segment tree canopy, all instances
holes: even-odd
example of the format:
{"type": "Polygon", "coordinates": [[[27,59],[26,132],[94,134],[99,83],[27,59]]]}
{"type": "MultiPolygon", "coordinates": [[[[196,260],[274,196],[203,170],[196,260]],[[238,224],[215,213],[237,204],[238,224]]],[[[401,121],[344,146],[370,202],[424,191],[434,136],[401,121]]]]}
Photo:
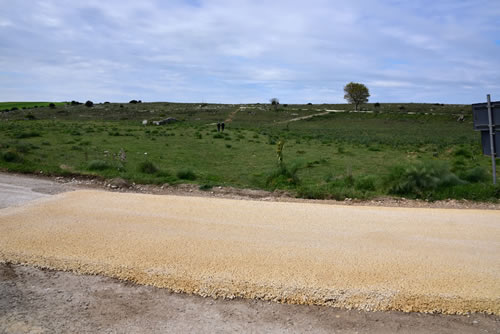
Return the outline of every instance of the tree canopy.
{"type": "Polygon", "coordinates": [[[370,96],[368,88],[364,84],[351,82],[344,87],[345,96],[343,97],[350,103],[355,104],[355,110],[357,111],[359,105],[368,102],[368,97],[370,96]]]}

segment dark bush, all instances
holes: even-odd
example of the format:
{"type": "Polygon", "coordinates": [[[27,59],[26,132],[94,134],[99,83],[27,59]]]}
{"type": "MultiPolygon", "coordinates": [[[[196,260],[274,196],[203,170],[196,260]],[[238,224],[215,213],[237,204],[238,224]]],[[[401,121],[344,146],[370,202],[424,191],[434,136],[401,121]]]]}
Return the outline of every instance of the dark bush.
{"type": "Polygon", "coordinates": [[[150,174],[154,174],[158,172],[160,170],[150,161],[144,161],[139,164],[138,169],[141,173],[150,174]]]}
{"type": "Polygon", "coordinates": [[[136,104],[139,102],[136,100],[132,100],[128,102],[131,104],[136,104]]]}
{"type": "Polygon", "coordinates": [[[94,105],[92,101],[88,100],[87,102],[86,100],[85,106],[88,107],[93,107],[93,105],[94,105]]]}
{"type": "Polygon", "coordinates": [[[24,117],[27,119],[30,120],[34,120],[37,118],[32,114],[28,114],[24,117]]]}
{"type": "Polygon", "coordinates": [[[454,155],[458,157],[461,156],[465,158],[471,158],[472,156],[472,155],[469,151],[464,148],[460,148],[454,152],[454,155]]]}
{"type": "Polygon", "coordinates": [[[266,185],[272,189],[281,188],[287,188],[294,187],[300,184],[300,180],[297,174],[298,170],[298,166],[294,164],[291,168],[284,165],[281,166],[269,173],[266,181],[266,185]]]}
{"type": "Polygon", "coordinates": [[[13,107],[9,110],[14,111],[19,110],[18,107],[13,107]]]}
{"type": "Polygon", "coordinates": [[[14,137],[20,139],[36,137],[40,137],[41,136],[39,132],[33,131],[26,131],[28,132],[24,132],[16,133],[15,132],[14,137]]]}
{"type": "Polygon", "coordinates": [[[365,177],[357,178],[354,183],[357,190],[368,191],[375,191],[376,189],[375,184],[376,180],[374,176],[363,176],[365,177]]]}
{"type": "Polygon", "coordinates": [[[57,107],[56,106],[54,103],[50,103],[49,106],[49,107],[53,109],[57,107]]]}
{"type": "Polygon", "coordinates": [[[431,197],[432,193],[439,188],[445,188],[465,183],[458,178],[455,174],[451,172],[446,164],[432,161],[426,161],[407,166],[399,166],[393,167],[385,181],[385,183],[388,188],[389,193],[399,195],[406,195],[414,197],[425,198],[431,197]]]}
{"type": "Polygon", "coordinates": [[[73,100],[69,103],[74,106],[76,105],[80,105],[83,104],[77,101],[73,100]]]}
{"type": "Polygon", "coordinates": [[[307,103],[307,105],[311,105],[310,106],[314,104],[310,103],[307,103]]]}
{"type": "Polygon", "coordinates": [[[479,166],[464,171],[459,174],[461,179],[473,183],[482,182],[488,180],[489,176],[485,169],[479,166]]]}
{"type": "Polygon", "coordinates": [[[93,160],[88,163],[88,169],[91,170],[105,170],[111,168],[111,167],[108,163],[108,162],[101,160],[93,160]]]}
{"type": "Polygon", "coordinates": [[[192,171],[188,169],[183,169],[185,170],[180,170],[177,172],[177,176],[179,179],[190,180],[195,180],[196,178],[196,174],[192,171]]]}
{"type": "Polygon", "coordinates": [[[378,102],[374,104],[375,109],[376,108],[379,108],[381,106],[380,103],[379,104],[378,102]]]}
{"type": "Polygon", "coordinates": [[[17,152],[8,150],[10,151],[8,151],[2,153],[2,157],[4,161],[9,162],[22,162],[23,160],[22,156],[17,153],[17,152]]]}

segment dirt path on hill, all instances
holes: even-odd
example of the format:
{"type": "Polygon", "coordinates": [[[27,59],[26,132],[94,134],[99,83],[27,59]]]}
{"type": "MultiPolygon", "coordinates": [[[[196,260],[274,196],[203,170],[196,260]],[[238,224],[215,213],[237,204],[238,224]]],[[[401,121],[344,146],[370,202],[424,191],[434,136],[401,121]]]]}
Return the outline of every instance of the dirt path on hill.
{"type": "Polygon", "coordinates": [[[232,122],[232,121],[235,116],[241,109],[242,108],[239,108],[230,113],[225,121],[225,123],[229,123],[232,122]]]}
{"type": "Polygon", "coordinates": [[[341,112],[345,112],[345,110],[326,110],[325,112],[304,116],[299,117],[286,120],[278,123],[279,124],[297,121],[308,119],[319,116],[327,115],[331,113],[341,112]]]}

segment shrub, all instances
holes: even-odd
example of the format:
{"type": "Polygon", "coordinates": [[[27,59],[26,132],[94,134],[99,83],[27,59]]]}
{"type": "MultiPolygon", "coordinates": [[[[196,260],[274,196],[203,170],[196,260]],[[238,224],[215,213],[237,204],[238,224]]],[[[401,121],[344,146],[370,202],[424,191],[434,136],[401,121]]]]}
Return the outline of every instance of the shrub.
{"type": "Polygon", "coordinates": [[[285,164],[281,164],[281,166],[270,172],[268,176],[266,181],[266,185],[272,189],[281,188],[287,188],[294,187],[300,184],[300,180],[297,174],[299,168],[296,164],[289,168],[285,164]]]}
{"type": "Polygon", "coordinates": [[[139,102],[136,100],[132,100],[128,102],[131,104],[136,104],[139,102]]]}
{"type": "Polygon", "coordinates": [[[177,172],[177,176],[179,179],[188,180],[195,180],[196,178],[196,174],[192,171],[188,169],[182,169],[184,170],[180,170],[177,172]]]}
{"type": "Polygon", "coordinates": [[[24,117],[27,119],[30,120],[34,120],[37,118],[32,114],[28,114],[24,117]]]}
{"type": "Polygon", "coordinates": [[[357,190],[368,191],[374,191],[376,190],[375,183],[375,177],[373,176],[365,176],[355,180],[355,187],[357,190]]]}
{"type": "Polygon", "coordinates": [[[57,107],[56,106],[54,103],[50,103],[49,106],[52,110],[53,109],[57,107]]]}
{"type": "Polygon", "coordinates": [[[139,172],[147,174],[154,174],[158,172],[158,168],[150,161],[144,161],[140,163],[138,167],[139,172]]]}
{"type": "Polygon", "coordinates": [[[92,101],[89,100],[85,102],[85,106],[88,107],[93,107],[93,105],[94,105],[92,101]]]}
{"type": "Polygon", "coordinates": [[[454,152],[454,155],[457,157],[471,158],[472,156],[472,155],[469,151],[464,148],[460,148],[454,152]]]}
{"type": "Polygon", "coordinates": [[[69,103],[73,106],[78,105],[79,105],[83,104],[77,101],[73,100],[69,103]]]}
{"type": "Polygon", "coordinates": [[[40,137],[40,133],[35,131],[28,131],[26,132],[22,132],[14,134],[14,137],[20,139],[36,137],[40,137]]]}
{"type": "Polygon", "coordinates": [[[465,183],[458,178],[455,174],[451,172],[446,164],[430,161],[422,162],[407,166],[397,166],[392,169],[385,181],[389,193],[399,195],[407,195],[422,198],[429,198],[435,190],[465,183]]]}
{"type": "Polygon", "coordinates": [[[88,163],[88,169],[91,170],[105,170],[111,168],[111,167],[106,161],[100,160],[93,160],[88,163]]]}
{"type": "Polygon", "coordinates": [[[17,153],[17,152],[9,150],[9,151],[4,152],[2,155],[3,160],[7,162],[22,162],[23,160],[22,156],[17,153]]]}
{"type": "Polygon", "coordinates": [[[30,151],[33,147],[33,145],[28,143],[21,142],[15,145],[15,150],[20,153],[29,153],[30,151]]]}
{"type": "Polygon", "coordinates": [[[474,167],[474,168],[466,170],[459,174],[461,179],[473,183],[481,182],[485,181],[489,178],[488,174],[485,169],[479,166],[474,167]]]}
{"type": "Polygon", "coordinates": [[[479,183],[470,183],[442,189],[436,192],[433,199],[446,199],[448,198],[465,199],[477,201],[490,201],[497,202],[500,197],[500,186],[491,184],[479,183]]]}
{"type": "Polygon", "coordinates": [[[213,187],[213,185],[209,184],[203,184],[199,186],[199,190],[206,191],[211,190],[213,187]]]}

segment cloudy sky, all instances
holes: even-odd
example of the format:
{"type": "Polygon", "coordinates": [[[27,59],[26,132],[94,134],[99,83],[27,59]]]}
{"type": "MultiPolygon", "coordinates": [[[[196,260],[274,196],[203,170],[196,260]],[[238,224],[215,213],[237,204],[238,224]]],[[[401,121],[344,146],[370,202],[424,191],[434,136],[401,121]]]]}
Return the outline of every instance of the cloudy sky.
{"type": "Polygon", "coordinates": [[[0,101],[45,101],[92,100],[96,102],[129,100],[239,103],[266,102],[273,97],[278,97],[282,103],[343,103],[343,86],[350,81],[365,83],[370,90],[372,102],[421,102],[466,103],[482,102],[488,92],[494,100],[500,100],[500,0],[386,0],[382,1],[360,0],[303,0],[242,1],[236,0],[0,0],[0,101]]]}

